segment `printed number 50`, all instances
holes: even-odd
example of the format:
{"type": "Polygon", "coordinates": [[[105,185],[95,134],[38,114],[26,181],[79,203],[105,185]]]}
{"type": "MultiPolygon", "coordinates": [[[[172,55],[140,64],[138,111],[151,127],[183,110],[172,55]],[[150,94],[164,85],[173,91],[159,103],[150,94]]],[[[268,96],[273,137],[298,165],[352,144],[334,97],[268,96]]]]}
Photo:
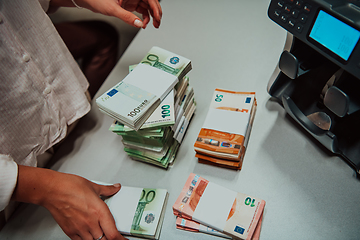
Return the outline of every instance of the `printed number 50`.
{"type": "Polygon", "coordinates": [[[217,102],[221,102],[223,97],[223,95],[216,94],[215,102],[216,101],[217,102]]]}

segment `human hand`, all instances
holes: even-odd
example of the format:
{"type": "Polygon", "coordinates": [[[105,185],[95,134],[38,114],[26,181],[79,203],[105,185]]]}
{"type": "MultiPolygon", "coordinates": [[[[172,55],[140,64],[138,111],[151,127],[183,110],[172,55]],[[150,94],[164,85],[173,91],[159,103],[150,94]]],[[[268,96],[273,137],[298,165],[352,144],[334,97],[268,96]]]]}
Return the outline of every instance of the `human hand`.
{"type": "Polygon", "coordinates": [[[56,221],[62,229],[71,239],[76,240],[80,239],[85,240],[90,240],[97,239],[102,236],[101,240],[126,240],[117,230],[114,219],[108,207],[100,198],[100,196],[111,196],[120,190],[121,185],[117,184],[106,186],[96,184],[81,177],[76,175],[57,172],[52,170],[21,166],[19,166],[18,182],[13,195],[13,200],[37,204],[43,206],[48,209],[56,221]]]}
{"type": "MultiPolygon", "coordinates": [[[[162,16],[162,10],[160,4],[158,0],[74,0],[76,5],[81,7],[86,8],[94,12],[103,14],[109,16],[113,16],[118,18],[122,20],[128,24],[136,27],[145,29],[147,25],[150,21],[150,15],[153,19],[153,24],[155,28],[159,28],[162,16]],[[135,11],[141,14],[144,20],[142,20],[133,13],[131,13],[135,11]]],[[[70,0],[51,0],[50,5],[55,7],[66,6],[75,6],[70,0]]]]}
{"type": "MultiPolygon", "coordinates": [[[[153,23],[154,27],[158,28],[160,25],[161,20],[162,16],[162,10],[160,4],[157,0],[119,0],[119,3],[121,7],[128,11],[130,11],[123,15],[128,15],[129,21],[128,23],[131,25],[130,23],[135,23],[133,22],[137,20],[132,21],[132,17],[136,16],[130,12],[136,11],[141,14],[142,14],[143,18],[143,26],[141,26],[145,29],[150,20],[149,12],[153,19],[153,23]]],[[[123,21],[127,22],[124,18],[123,21]]]]}
{"type": "Polygon", "coordinates": [[[51,199],[42,205],[49,210],[56,221],[66,234],[73,240],[80,239],[97,239],[104,235],[103,240],[109,239],[124,240],[125,238],[117,231],[114,220],[107,206],[98,196],[110,196],[118,192],[122,185],[118,184],[108,186],[98,185],[80,177],[73,175],[69,175],[64,177],[57,191],[51,194],[51,199]]]}

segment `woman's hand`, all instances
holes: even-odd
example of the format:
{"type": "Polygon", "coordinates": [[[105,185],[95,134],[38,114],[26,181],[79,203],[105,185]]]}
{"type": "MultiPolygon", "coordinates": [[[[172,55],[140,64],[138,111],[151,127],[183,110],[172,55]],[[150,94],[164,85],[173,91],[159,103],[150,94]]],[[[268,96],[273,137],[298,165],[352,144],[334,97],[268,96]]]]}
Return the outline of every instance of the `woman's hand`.
{"type": "MultiPolygon", "coordinates": [[[[146,28],[147,24],[149,23],[150,19],[149,12],[153,19],[153,23],[154,27],[158,28],[160,25],[161,20],[162,16],[162,10],[160,4],[157,0],[120,0],[119,3],[122,8],[130,12],[136,11],[137,12],[143,15],[143,28],[146,28]]],[[[128,23],[134,22],[130,16],[127,16],[130,18],[128,23]]],[[[127,21],[123,19],[126,23],[127,21]]]]}
{"type": "Polygon", "coordinates": [[[118,231],[111,213],[108,207],[100,198],[100,196],[111,196],[120,190],[120,184],[105,186],[96,184],[81,177],[76,175],[57,172],[52,170],[32,167],[19,166],[18,181],[12,199],[18,201],[32,203],[40,205],[48,209],[56,221],[62,229],[71,239],[76,240],[80,239],[87,240],[97,239],[104,235],[103,240],[109,239],[126,240],[118,231]]]}
{"type": "Polygon", "coordinates": [[[140,28],[145,28],[150,21],[150,15],[153,19],[153,24],[155,28],[159,28],[162,16],[162,10],[160,4],[158,0],[51,0],[50,5],[53,7],[62,7],[60,6],[74,7],[73,1],[79,6],[104,15],[117,17],[130,25],[140,28]],[[140,13],[144,19],[142,20],[133,13],[134,11],[140,13]]]}

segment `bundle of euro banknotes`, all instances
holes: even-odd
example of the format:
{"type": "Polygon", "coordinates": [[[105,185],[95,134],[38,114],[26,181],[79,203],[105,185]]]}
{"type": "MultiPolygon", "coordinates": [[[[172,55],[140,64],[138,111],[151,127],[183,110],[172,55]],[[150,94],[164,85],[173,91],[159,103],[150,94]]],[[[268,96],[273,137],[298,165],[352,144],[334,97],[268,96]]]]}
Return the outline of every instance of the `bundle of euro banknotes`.
{"type": "MultiPolygon", "coordinates": [[[[189,70],[190,60],[165,50],[157,47],[153,47],[141,62],[141,64],[146,64],[176,76],[181,77],[178,82],[165,98],[161,102],[157,108],[153,111],[149,117],[137,131],[118,120],[114,120],[109,130],[117,134],[122,136],[122,141],[126,152],[132,159],[156,165],[163,168],[168,168],[174,161],[179,148],[186,132],[191,119],[194,114],[196,107],[193,88],[189,85],[189,77],[185,75],[189,70]],[[168,62],[174,58],[178,58],[177,62],[182,62],[180,69],[172,68],[168,62]]],[[[138,68],[135,64],[129,67],[130,72],[138,68]]]]}
{"type": "Polygon", "coordinates": [[[194,232],[201,232],[219,236],[224,238],[235,239],[252,240],[259,239],[264,209],[266,202],[262,199],[239,192],[228,189],[207,180],[198,175],[191,173],[188,178],[182,190],[173,206],[173,212],[176,217],[176,228],[194,232]]]}
{"type": "Polygon", "coordinates": [[[150,116],[174,87],[192,68],[190,60],[181,56],[172,53],[158,47],[153,47],[144,59],[124,78],[106,92],[96,99],[96,103],[101,111],[125,125],[137,131],[150,116]]]}
{"type": "Polygon", "coordinates": [[[254,118],[257,104],[254,92],[240,92],[221,89],[215,89],[205,121],[199,133],[196,141],[194,147],[199,162],[232,169],[241,169],[245,152],[247,147],[254,118]]]}
{"type": "MultiPolygon", "coordinates": [[[[110,211],[112,214],[115,221],[116,227],[121,234],[150,239],[159,239],[164,218],[168,197],[168,192],[166,189],[156,188],[147,188],[128,186],[122,186],[120,191],[109,197],[101,197],[108,206],[110,211]]],[[[103,182],[93,181],[97,184],[104,185],[112,185],[103,182]]]]}

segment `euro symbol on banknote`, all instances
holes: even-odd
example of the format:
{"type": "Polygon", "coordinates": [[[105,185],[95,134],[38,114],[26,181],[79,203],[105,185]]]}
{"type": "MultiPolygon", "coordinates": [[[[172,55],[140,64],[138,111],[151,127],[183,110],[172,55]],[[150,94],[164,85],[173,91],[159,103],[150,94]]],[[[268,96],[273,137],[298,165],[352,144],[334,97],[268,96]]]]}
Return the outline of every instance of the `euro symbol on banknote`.
{"type": "Polygon", "coordinates": [[[143,189],[142,192],[141,196],[139,200],[138,204],[133,220],[132,226],[132,230],[139,230],[140,228],[140,222],[146,205],[153,201],[156,195],[156,193],[154,190],[150,189],[143,189]]]}

